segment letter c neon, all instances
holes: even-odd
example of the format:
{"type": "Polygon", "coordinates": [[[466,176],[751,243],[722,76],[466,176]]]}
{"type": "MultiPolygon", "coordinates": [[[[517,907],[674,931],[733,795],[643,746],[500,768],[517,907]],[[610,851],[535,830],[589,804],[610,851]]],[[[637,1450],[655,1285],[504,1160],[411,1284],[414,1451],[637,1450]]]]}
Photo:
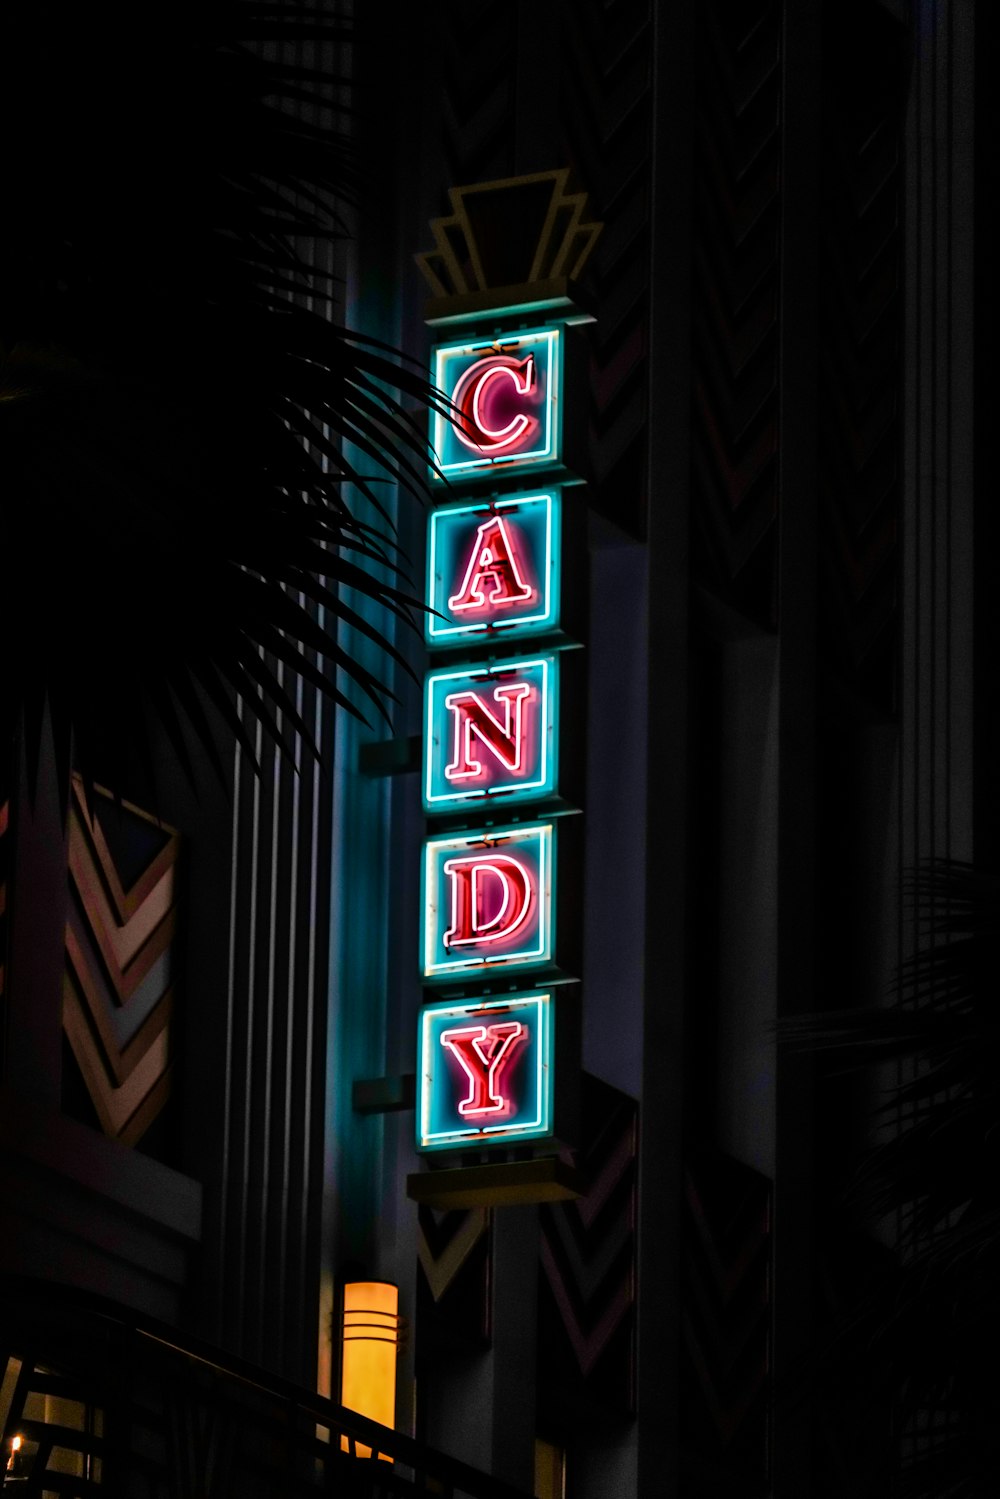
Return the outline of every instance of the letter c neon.
{"type": "Polygon", "coordinates": [[[487,392],[500,380],[510,380],[517,395],[528,396],[535,387],[534,354],[528,354],[524,360],[519,361],[508,355],[497,355],[474,364],[462,375],[455,388],[453,400],[461,412],[467,428],[471,427],[476,435],[472,435],[456,423],[454,427],[456,436],[468,448],[480,454],[487,454],[507,450],[520,441],[537,419],[522,412],[516,413],[502,428],[491,427],[485,408],[487,392]]]}

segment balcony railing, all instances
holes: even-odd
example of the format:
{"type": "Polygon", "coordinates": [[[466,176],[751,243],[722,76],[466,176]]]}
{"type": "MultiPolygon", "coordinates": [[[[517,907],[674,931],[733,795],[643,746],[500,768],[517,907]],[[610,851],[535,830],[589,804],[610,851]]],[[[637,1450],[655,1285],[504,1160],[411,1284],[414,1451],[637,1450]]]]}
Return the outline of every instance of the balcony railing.
{"type": "Polygon", "coordinates": [[[428,1495],[441,1499],[528,1499],[521,1491],[279,1378],[86,1293],[35,1281],[0,1280],[0,1479],[4,1499],[55,1499],[288,1499],[325,1494],[340,1499],[368,1499],[428,1495]],[[379,1453],[392,1461],[357,1455],[360,1451],[379,1453]]]}

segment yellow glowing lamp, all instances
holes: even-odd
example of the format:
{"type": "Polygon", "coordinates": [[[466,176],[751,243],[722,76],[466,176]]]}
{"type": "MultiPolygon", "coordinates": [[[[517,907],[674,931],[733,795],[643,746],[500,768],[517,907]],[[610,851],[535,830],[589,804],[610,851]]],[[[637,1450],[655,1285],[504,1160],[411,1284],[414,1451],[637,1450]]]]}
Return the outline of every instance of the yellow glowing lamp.
{"type": "MultiPolygon", "coordinates": [[[[342,1405],[389,1428],[395,1425],[396,1363],[399,1341],[398,1287],[386,1282],[363,1281],[344,1284],[343,1295],[340,1401],[342,1405]]],[[[358,1443],[354,1450],[359,1457],[371,1457],[371,1449],[358,1443]]],[[[341,1445],[345,1451],[350,1449],[348,1437],[342,1436],[341,1445]]],[[[379,1453],[383,1460],[392,1461],[391,1456],[379,1453]]]]}

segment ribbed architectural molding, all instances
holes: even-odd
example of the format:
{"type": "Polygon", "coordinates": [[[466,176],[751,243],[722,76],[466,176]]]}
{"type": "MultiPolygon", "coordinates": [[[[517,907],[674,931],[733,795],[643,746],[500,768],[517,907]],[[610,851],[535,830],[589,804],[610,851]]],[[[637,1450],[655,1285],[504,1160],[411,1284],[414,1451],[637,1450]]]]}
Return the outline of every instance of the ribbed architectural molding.
{"type": "MultiPolygon", "coordinates": [[[[904,871],[935,857],[972,857],[973,563],[975,543],[973,493],[973,111],[976,6],[951,0],[915,0],[913,26],[914,57],[906,127],[906,196],[908,228],[906,258],[903,586],[899,860],[904,871]]],[[[904,914],[903,951],[912,943],[904,914]]]]}
{"type": "MultiPolygon", "coordinates": [[[[233,769],[228,974],[224,1034],[215,1038],[225,1069],[218,1106],[220,1138],[207,1205],[211,1262],[204,1268],[208,1331],[228,1350],[315,1389],[318,1341],[328,1347],[328,1328],[321,1328],[327,1158],[330,1021],[330,914],[333,850],[339,833],[334,814],[335,708],[325,697],[273,659],[271,666],[313,734],[316,757],[287,726],[295,762],[282,755],[257,727],[255,740],[260,776],[237,747],[233,769]]],[[[343,130],[349,44],[303,37],[283,60],[302,70],[305,78],[322,79],[323,104],[300,104],[301,116],[316,128],[343,130]]],[[[297,245],[302,260],[343,285],[343,253],[339,243],[317,240],[297,245]]],[[[325,19],[350,16],[350,4],[324,4],[325,19]]],[[[312,309],[342,319],[343,310],[317,298],[312,309]]],[[[313,657],[318,669],[335,674],[334,664],[313,657]]],[[[332,283],[321,276],[316,287],[321,291],[332,283]]]]}
{"type": "Polygon", "coordinates": [[[298,743],[294,766],[258,737],[256,748],[263,765],[259,779],[240,755],[234,773],[232,894],[226,1032],[225,1130],[220,1198],[211,1210],[218,1213],[217,1307],[221,1342],[235,1352],[307,1384],[313,1383],[321,1210],[327,1018],[327,919],[332,829],[330,775],[332,711],[299,681],[292,686],[298,709],[313,727],[325,770],[298,743]]]}

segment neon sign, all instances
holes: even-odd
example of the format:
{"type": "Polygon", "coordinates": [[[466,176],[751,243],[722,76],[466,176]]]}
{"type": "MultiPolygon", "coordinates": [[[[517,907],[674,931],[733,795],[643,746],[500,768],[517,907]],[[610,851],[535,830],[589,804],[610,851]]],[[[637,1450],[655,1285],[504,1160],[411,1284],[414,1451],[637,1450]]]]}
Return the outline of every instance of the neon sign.
{"type": "Polygon", "coordinates": [[[434,416],[433,445],[442,475],[466,474],[470,477],[497,467],[557,462],[560,455],[559,388],[562,349],[558,327],[468,343],[441,345],[434,350],[434,381],[457,410],[450,420],[439,413],[434,416]]]}
{"type": "Polygon", "coordinates": [[[477,636],[504,631],[512,635],[553,629],[559,623],[559,584],[561,495],[556,491],[516,496],[487,503],[450,505],[433,511],[429,523],[427,599],[434,613],[427,613],[426,637],[430,645],[454,644],[466,638],[474,645],[477,636]]]}
{"type": "Polygon", "coordinates": [[[499,1000],[433,1001],[422,1008],[418,1043],[418,1076],[417,1147],[427,1151],[466,1145],[508,1144],[511,1140],[540,1138],[551,1134],[553,1126],[553,1085],[554,1005],[551,993],[512,995],[499,1000]]]}
{"type": "Polygon", "coordinates": [[[550,963],[553,953],[552,925],[555,829],[551,823],[430,839],[424,844],[422,970],[426,980],[439,981],[465,974],[484,974],[494,969],[528,970],[550,963]]]}
{"type": "Polygon", "coordinates": [[[513,801],[550,795],[555,786],[558,661],[554,654],[533,659],[496,662],[487,669],[466,668],[429,674],[425,689],[425,764],[424,805],[427,810],[444,810],[471,801],[503,795],[513,801]]]}
{"type": "MultiPolygon", "coordinates": [[[[433,476],[465,488],[465,497],[433,508],[428,523],[426,640],[448,663],[427,673],[424,690],[422,802],[433,826],[422,850],[420,972],[426,988],[463,997],[426,999],[419,1020],[417,1149],[426,1150],[555,1138],[554,1108],[564,1128],[570,1089],[564,1080],[555,1106],[555,997],[547,992],[495,997],[530,974],[539,983],[564,985],[575,965],[577,911],[558,898],[557,854],[574,861],[579,820],[560,816],[577,810],[583,760],[572,741],[560,743],[561,697],[574,704],[576,728],[583,720],[583,667],[573,651],[585,626],[586,531],[584,506],[564,509],[564,491],[576,481],[563,467],[565,324],[514,330],[518,308],[507,306],[490,316],[494,336],[444,342],[434,347],[432,375],[448,409],[432,415],[433,476]],[[469,831],[435,832],[432,819],[449,819],[477,823],[469,831]],[[501,799],[507,825],[493,826],[501,799]],[[561,577],[567,562],[579,588],[561,577]],[[533,478],[548,469],[559,484],[533,478]]],[[[570,1080],[579,1067],[578,1005],[560,999],[559,1069],[570,1080]]]]}

